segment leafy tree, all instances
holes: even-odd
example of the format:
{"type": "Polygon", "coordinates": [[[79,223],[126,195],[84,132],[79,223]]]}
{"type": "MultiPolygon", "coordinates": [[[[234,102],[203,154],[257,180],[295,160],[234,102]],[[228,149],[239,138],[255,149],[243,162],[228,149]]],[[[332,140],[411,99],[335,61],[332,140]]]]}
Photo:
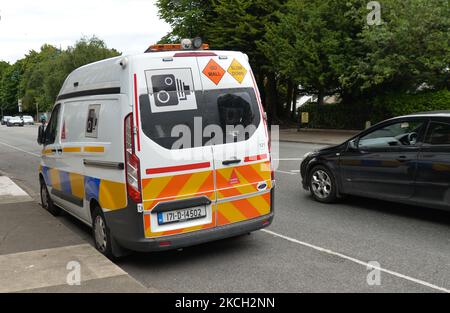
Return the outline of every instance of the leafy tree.
{"type": "Polygon", "coordinates": [[[297,82],[310,94],[319,94],[319,104],[325,95],[340,93],[345,103],[357,103],[359,99],[366,99],[383,93],[416,91],[418,87],[424,84],[437,89],[448,86],[449,48],[449,8],[447,0],[416,1],[386,0],[382,2],[381,25],[367,25],[367,1],[359,0],[336,1],[328,0],[289,0],[284,9],[278,15],[281,23],[268,25],[265,40],[262,44],[265,54],[277,71],[297,82]]]}
{"type": "Polygon", "coordinates": [[[70,72],[79,67],[86,64],[119,55],[120,53],[114,49],[108,49],[103,41],[94,36],[90,38],[83,38],[76,42],[74,46],[70,47],[66,50],[62,50],[50,45],[43,45],[39,52],[32,50],[22,59],[11,66],[0,63],[0,100],[3,106],[12,111],[17,111],[17,103],[18,99],[22,100],[24,111],[34,112],[37,103],[39,106],[39,110],[50,110],[65,79],[70,72]]]}
{"type": "Polygon", "coordinates": [[[183,38],[191,38],[199,36],[205,41],[209,41],[207,26],[210,22],[215,20],[217,16],[215,12],[212,9],[213,0],[158,0],[156,4],[159,11],[159,17],[172,26],[172,31],[161,39],[160,43],[178,43],[183,38]]]}
{"type": "Polygon", "coordinates": [[[0,85],[0,93],[2,101],[2,106],[5,111],[11,114],[18,111],[18,95],[20,80],[23,73],[22,66],[23,65],[21,59],[14,64],[5,68],[7,69],[3,72],[2,79],[0,85]]]}
{"type": "Polygon", "coordinates": [[[354,93],[368,93],[374,95],[389,92],[415,92],[419,87],[424,85],[438,89],[449,87],[449,78],[450,52],[449,44],[450,40],[450,8],[448,0],[417,0],[413,1],[385,0],[382,3],[382,24],[378,26],[372,26],[364,25],[358,37],[358,42],[360,53],[341,60],[335,67],[340,73],[340,82],[343,88],[354,93]]]}
{"type": "Polygon", "coordinates": [[[208,38],[213,49],[235,50],[242,51],[248,55],[258,83],[266,109],[269,114],[269,120],[278,120],[277,108],[279,107],[279,96],[277,86],[279,79],[272,64],[263,52],[259,43],[264,39],[266,25],[270,25],[277,22],[279,18],[273,13],[281,8],[285,0],[215,0],[213,3],[213,8],[219,18],[213,21],[208,24],[208,38]]]}

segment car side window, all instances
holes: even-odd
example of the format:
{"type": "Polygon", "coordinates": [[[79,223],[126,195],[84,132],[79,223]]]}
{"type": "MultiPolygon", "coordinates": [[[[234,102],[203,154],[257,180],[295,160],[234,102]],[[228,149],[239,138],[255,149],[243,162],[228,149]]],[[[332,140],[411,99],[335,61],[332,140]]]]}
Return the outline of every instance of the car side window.
{"type": "Polygon", "coordinates": [[[431,122],[426,135],[425,142],[426,144],[435,145],[450,145],[450,123],[438,122],[431,122]]]}
{"type": "Polygon", "coordinates": [[[58,104],[54,109],[51,115],[51,117],[46,129],[45,134],[45,145],[54,144],[57,137],[58,129],[57,129],[59,118],[60,109],[60,105],[58,104]]]}
{"type": "Polygon", "coordinates": [[[381,149],[410,146],[415,146],[426,122],[416,120],[414,121],[403,121],[391,124],[382,128],[377,129],[370,133],[360,138],[358,145],[360,149],[368,150],[373,149],[381,149]]]}

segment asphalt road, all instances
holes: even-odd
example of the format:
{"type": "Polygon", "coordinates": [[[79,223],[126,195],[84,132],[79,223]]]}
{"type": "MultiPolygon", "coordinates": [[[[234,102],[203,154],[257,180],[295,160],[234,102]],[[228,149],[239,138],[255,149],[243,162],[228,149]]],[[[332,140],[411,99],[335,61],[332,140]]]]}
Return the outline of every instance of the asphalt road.
{"type": "MultiPolygon", "coordinates": [[[[301,188],[298,169],[303,153],[321,147],[317,145],[281,142],[280,147],[279,165],[276,175],[277,182],[276,197],[276,216],[273,224],[266,230],[243,236],[176,251],[133,255],[118,261],[117,264],[145,286],[168,292],[402,292],[450,292],[450,214],[434,210],[354,197],[350,197],[337,204],[329,205],[317,203],[301,188]],[[379,285],[368,284],[368,278],[376,282],[377,274],[367,267],[367,262],[378,262],[381,269],[379,285]]],[[[39,191],[37,176],[40,148],[36,143],[36,127],[12,128],[0,126],[0,171],[11,177],[37,200],[39,191]]],[[[69,216],[57,217],[68,227],[92,244],[89,229],[69,216]]]]}

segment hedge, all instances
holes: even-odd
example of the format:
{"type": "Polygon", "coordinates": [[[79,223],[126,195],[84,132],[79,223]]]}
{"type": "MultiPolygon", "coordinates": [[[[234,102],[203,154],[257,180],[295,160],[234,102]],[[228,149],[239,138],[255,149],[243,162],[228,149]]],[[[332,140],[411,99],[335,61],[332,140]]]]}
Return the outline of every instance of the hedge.
{"type": "Polygon", "coordinates": [[[446,90],[439,91],[430,91],[417,94],[397,94],[385,95],[363,103],[357,103],[349,104],[345,103],[335,104],[327,104],[319,106],[315,103],[310,103],[303,106],[299,109],[299,112],[309,112],[309,128],[349,129],[363,129],[367,120],[373,124],[392,117],[414,113],[441,110],[450,110],[450,91],[446,90]]]}

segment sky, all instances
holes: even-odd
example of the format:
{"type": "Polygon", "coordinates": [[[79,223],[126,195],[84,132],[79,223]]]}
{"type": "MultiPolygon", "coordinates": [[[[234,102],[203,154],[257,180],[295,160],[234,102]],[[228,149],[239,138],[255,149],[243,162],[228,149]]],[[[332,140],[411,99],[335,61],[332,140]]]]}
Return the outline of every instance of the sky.
{"type": "Polygon", "coordinates": [[[46,43],[63,48],[73,45],[79,39],[84,36],[90,37],[94,35],[104,40],[109,48],[114,48],[125,54],[141,53],[145,51],[149,45],[153,44],[170,31],[170,26],[158,18],[155,0],[78,0],[74,1],[62,0],[0,0],[0,59],[12,63],[21,58],[31,50],[39,50],[42,45],[46,43]]]}

